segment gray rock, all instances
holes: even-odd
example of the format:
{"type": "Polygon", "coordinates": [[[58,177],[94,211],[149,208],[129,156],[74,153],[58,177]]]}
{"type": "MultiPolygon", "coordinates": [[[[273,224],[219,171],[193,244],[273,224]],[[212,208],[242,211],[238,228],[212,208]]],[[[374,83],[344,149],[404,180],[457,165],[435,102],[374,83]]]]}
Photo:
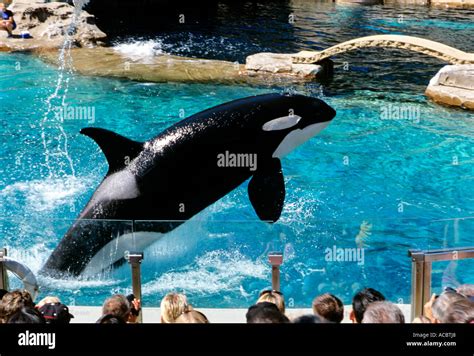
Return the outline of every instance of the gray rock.
{"type": "Polygon", "coordinates": [[[453,106],[457,106],[474,111],[474,65],[470,64],[465,65],[448,65],[442,68],[430,81],[425,93],[429,98],[438,103],[453,106]]]}
{"type": "Polygon", "coordinates": [[[439,86],[440,85],[460,88],[474,90],[474,65],[466,65],[464,66],[451,66],[456,67],[451,70],[440,71],[438,81],[439,86]]]}
{"type": "Polygon", "coordinates": [[[323,69],[321,65],[313,64],[292,64],[292,73],[293,73],[299,76],[308,77],[316,77],[322,70],[323,69]]]}
{"type": "Polygon", "coordinates": [[[17,27],[13,34],[20,34],[24,31],[28,31],[33,38],[25,40],[18,38],[7,39],[0,36],[0,47],[15,50],[22,50],[36,48],[56,48],[63,45],[66,34],[70,34],[73,44],[78,47],[91,47],[104,44],[107,37],[95,24],[95,17],[85,11],[78,11],[75,24],[71,25],[76,9],[71,5],[61,2],[53,2],[45,3],[42,1],[37,1],[15,0],[8,8],[13,12],[17,27]]]}
{"type": "Polygon", "coordinates": [[[453,7],[470,8],[474,7],[474,0],[430,0],[430,5],[436,7],[445,7],[443,8],[449,7],[453,7]]]}
{"type": "Polygon", "coordinates": [[[287,54],[265,53],[256,53],[258,54],[251,55],[246,58],[246,69],[250,71],[261,71],[275,73],[286,73],[291,72],[292,68],[292,62],[291,55],[287,54]]]}
{"type": "Polygon", "coordinates": [[[246,63],[245,68],[250,75],[253,73],[281,74],[301,77],[310,78],[315,78],[323,69],[321,65],[315,64],[295,64],[292,59],[293,54],[263,53],[260,53],[251,55],[246,58],[246,63]]]}

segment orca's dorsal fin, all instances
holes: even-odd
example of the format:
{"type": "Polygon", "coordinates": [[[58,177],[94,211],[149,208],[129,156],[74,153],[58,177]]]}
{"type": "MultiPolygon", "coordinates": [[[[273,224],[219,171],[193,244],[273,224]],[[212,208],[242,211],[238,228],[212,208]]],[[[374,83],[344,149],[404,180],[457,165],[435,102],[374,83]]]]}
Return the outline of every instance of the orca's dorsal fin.
{"type": "Polygon", "coordinates": [[[109,164],[109,173],[112,173],[124,168],[125,165],[137,156],[143,149],[143,143],[131,140],[114,132],[100,128],[85,128],[80,131],[80,133],[93,139],[99,146],[103,152],[109,164]]]}
{"type": "Polygon", "coordinates": [[[271,161],[259,166],[256,172],[251,179],[248,186],[248,192],[250,201],[255,210],[256,213],[261,220],[275,222],[279,219],[283,208],[285,196],[285,190],[284,179],[281,166],[281,161],[277,158],[272,158],[271,161]]]}

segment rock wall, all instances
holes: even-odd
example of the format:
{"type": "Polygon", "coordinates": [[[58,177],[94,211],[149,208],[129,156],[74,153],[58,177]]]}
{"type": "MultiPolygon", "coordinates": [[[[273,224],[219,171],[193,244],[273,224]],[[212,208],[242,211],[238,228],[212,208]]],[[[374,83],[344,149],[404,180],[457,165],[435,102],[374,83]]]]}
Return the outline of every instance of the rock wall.
{"type": "Polygon", "coordinates": [[[248,56],[246,59],[245,69],[250,76],[259,74],[262,75],[282,75],[291,76],[309,79],[320,78],[330,75],[332,68],[329,61],[317,64],[305,64],[293,63],[292,54],[268,53],[259,53],[248,56]]]}
{"type": "Polygon", "coordinates": [[[474,65],[447,65],[440,70],[431,80],[425,92],[428,97],[437,103],[452,106],[458,106],[465,109],[474,110],[474,65]]]}
{"type": "Polygon", "coordinates": [[[440,7],[453,7],[470,8],[474,7],[474,0],[429,0],[429,2],[431,6],[440,7]]]}
{"type": "MultiPolygon", "coordinates": [[[[267,72],[250,72],[245,69],[244,65],[232,62],[182,57],[170,55],[158,55],[147,58],[134,58],[128,54],[124,54],[110,47],[97,47],[93,48],[76,48],[71,50],[70,54],[74,64],[74,70],[82,75],[112,77],[129,79],[138,81],[153,82],[213,83],[221,83],[230,85],[235,84],[266,85],[281,85],[299,83],[306,78],[296,75],[287,75],[287,73],[280,73],[276,75],[272,75],[267,72]]],[[[59,65],[57,51],[44,50],[36,53],[48,63],[59,65]]]]}
{"type": "Polygon", "coordinates": [[[64,42],[65,35],[69,32],[72,37],[74,45],[78,47],[90,47],[104,45],[108,36],[98,28],[95,23],[95,17],[85,11],[79,11],[75,25],[71,26],[74,15],[75,8],[67,3],[59,2],[55,2],[45,3],[44,1],[26,0],[14,0],[9,8],[14,14],[14,18],[17,24],[17,28],[14,32],[16,38],[8,39],[0,38],[0,47],[7,47],[14,50],[18,50],[41,47],[42,48],[51,48],[60,47],[64,42]],[[22,31],[28,31],[33,38],[24,40],[19,38],[22,31]]]}

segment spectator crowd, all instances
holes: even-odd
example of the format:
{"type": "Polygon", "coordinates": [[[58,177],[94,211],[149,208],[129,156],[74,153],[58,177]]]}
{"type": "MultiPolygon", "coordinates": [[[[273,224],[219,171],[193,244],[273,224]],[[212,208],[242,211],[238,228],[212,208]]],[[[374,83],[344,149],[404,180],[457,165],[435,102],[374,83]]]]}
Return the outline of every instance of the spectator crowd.
{"type": "MultiPolygon", "coordinates": [[[[327,293],[317,296],[312,303],[312,314],[289,318],[286,313],[284,296],[280,291],[266,290],[260,294],[256,304],[250,306],[246,314],[247,323],[341,323],[344,318],[344,306],[341,300],[332,294],[327,293]]],[[[69,308],[56,297],[48,296],[35,304],[27,291],[21,290],[8,291],[0,290],[0,323],[68,324],[74,316],[69,312],[69,308]]],[[[456,289],[447,288],[439,295],[434,294],[424,307],[424,315],[414,318],[413,323],[474,323],[474,285],[465,284],[456,289]]],[[[405,318],[400,308],[395,304],[387,300],[382,293],[371,288],[365,288],[353,296],[352,307],[349,318],[354,323],[405,323],[405,318]]],[[[97,323],[104,324],[115,324],[136,323],[141,310],[141,302],[132,295],[126,296],[117,294],[106,299],[102,307],[102,315],[98,318],[97,323]]],[[[209,323],[208,318],[201,312],[193,308],[184,294],[176,293],[169,293],[161,300],[161,323],[209,323]]]]}

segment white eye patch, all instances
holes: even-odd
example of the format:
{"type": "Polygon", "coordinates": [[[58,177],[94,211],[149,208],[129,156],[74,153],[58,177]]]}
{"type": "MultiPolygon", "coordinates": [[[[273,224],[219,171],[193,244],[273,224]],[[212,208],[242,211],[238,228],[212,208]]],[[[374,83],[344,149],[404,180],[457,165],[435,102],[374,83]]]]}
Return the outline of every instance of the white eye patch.
{"type": "Polygon", "coordinates": [[[297,115],[289,115],[291,116],[286,116],[278,118],[275,119],[265,123],[262,128],[265,131],[269,131],[282,130],[295,126],[301,119],[301,117],[297,115]]]}

